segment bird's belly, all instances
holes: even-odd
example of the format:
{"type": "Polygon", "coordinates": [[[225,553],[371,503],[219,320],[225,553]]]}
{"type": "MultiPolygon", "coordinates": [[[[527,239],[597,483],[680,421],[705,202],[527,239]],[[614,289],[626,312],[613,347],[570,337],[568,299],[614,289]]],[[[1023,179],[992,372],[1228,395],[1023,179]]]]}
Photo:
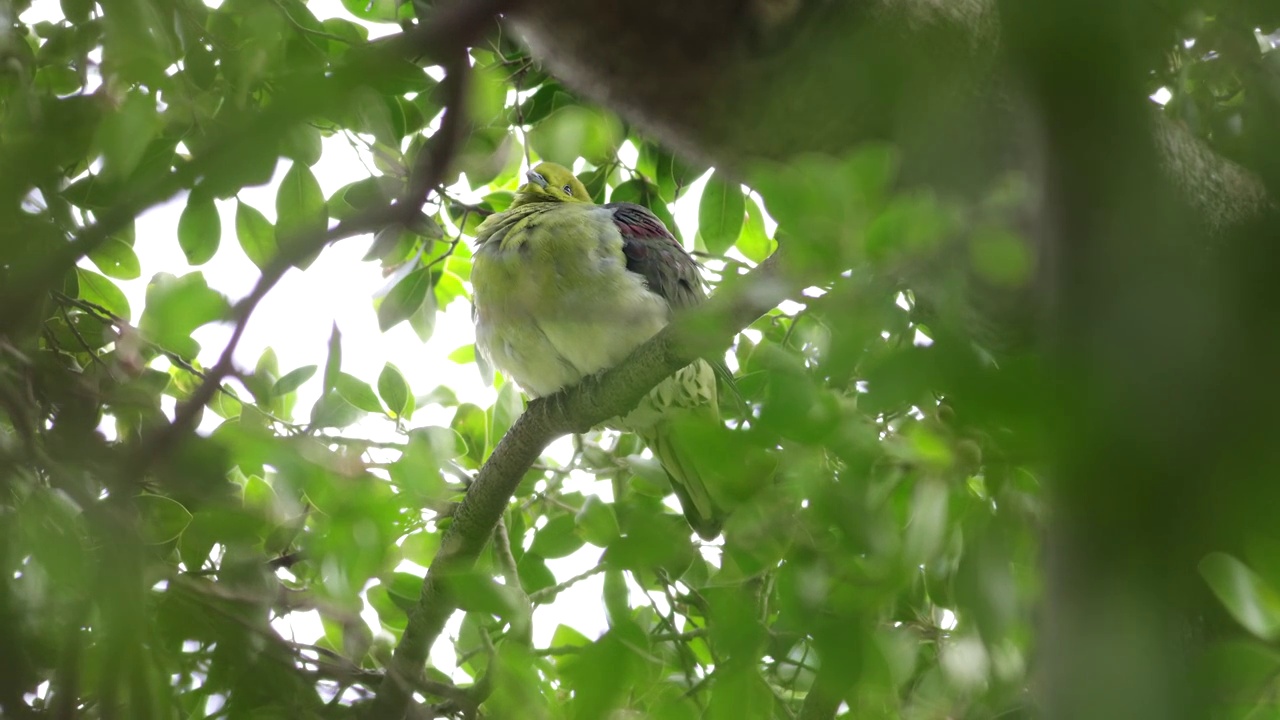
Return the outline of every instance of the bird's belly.
{"type": "Polygon", "coordinates": [[[667,323],[666,302],[641,287],[625,287],[599,293],[568,293],[560,301],[509,305],[513,312],[480,312],[477,322],[477,343],[490,360],[531,394],[541,396],[578,383],[585,377],[618,364],[634,349],[657,333],[667,323]]]}

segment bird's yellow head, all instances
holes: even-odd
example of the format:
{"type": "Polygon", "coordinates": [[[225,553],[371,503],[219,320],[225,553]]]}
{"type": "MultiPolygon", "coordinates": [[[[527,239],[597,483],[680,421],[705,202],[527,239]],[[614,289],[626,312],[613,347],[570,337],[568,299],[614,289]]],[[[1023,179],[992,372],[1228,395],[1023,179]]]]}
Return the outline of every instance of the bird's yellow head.
{"type": "Polygon", "coordinates": [[[591,199],[582,183],[575,177],[571,170],[555,163],[545,162],[538,165],[527,173],[528,182],[518,188],[513,206],[539,202],[571,202],[592,203],[591,199]]]}

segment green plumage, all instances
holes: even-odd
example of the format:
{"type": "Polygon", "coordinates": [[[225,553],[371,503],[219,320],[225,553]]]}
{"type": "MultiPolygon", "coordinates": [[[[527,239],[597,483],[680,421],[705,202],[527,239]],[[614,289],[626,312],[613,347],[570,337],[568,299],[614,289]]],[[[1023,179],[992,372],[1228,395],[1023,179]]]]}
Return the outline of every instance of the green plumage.
{"type": "MultiPolygon", "coordinates": [[[[619,363],[668,323],[674,311],[698,304],[706,298],[696,264],[651,211],[633,204],[594,205],[579,181],[564,167],[544,162],[529,174],[530,182],[520,188],[511,209],[488,218],[479,228],[472,277],[478,348],[486,358],[534,397],[548,395],[619,363]]],[[[689,524],[705,539],[719,534],[723,507],[705,481],[708,473],[700,464],[698,450],[672,430],[673,421],[684,413],[718,421],[716,375],[710,364],[700,359],[659,384],[630,414],[606,422],[610,427],[638,433],[668,472],[689,524]]]]}

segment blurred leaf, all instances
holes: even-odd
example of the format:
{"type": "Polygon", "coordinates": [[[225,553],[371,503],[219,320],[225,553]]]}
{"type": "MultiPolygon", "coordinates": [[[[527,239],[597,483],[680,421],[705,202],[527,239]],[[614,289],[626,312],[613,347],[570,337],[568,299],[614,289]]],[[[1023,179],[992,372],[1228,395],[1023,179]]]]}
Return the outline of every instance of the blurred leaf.
{"type": "Polygon", "coordinates": [[[319,130],[311,125],[299,124],[291,127],[282,139],[281,155],[308,166],[314,166],[322,157],[322,138],[319,130]]]}
{"type": "Polygon", "coordinates": [[[144,541],[150,544],[163,544],[175,539],[190,525],[193,515],[178,502],[159,495],[145,494],[137,497],[135,502],[144,520],[142,531],[144,541]]]}
{"type": "Polygon", "coordinates": [[[389,409],[397,418],[403,415],[406,409],[410,407],[411,397],[408,385],[400,371],[390,363],[386,363],[378,379],[378,392],[389,409]]]}
{"type": "Polygon", "coordinates": [[[556,579],[554,575],[545,563],[545,559],[533,552],[526,552],[519,560],[517,564],[517,573],[524,591],[531,594],[538,591],[556,585],[556,579]]]}
{"type": "Polygon", "coordinates": [[[130,175],[138,165],[152,138],[160,127],[160,122],[156,112],[155,97],[138,91],[128,93],[120,107],[114,112],[108,114],[98,129],[97,141],[102,151],[104,160],[104,177],[121,180],[130,175]]]}
{"type": "Polygon", "coordinates": [[[354,406],[335,390],[329,390],[319,399],[313,407],[311,415],[311,423],[318,427],[328,427],[341,428],[346,427],[359,420],[362,414],[360,409],[354,406]]]}
{"type": "Polygon", "coordinates": [[[343,7],[354,16],[362,20],[373,22],[395,23],[403,19],[412,19],[412,5],[408,3],[401,4],[395,0],[342,0],[343,7]]]}
{"type": "Polygon", "coordinates": [[[424,267],[413,270],[391,289],[378,306],[377,311],[379,326],[382,331],[386,332],[400,322],[411,317],[423,304],[432,285],[432,276],[429,270],[424,267]]]}
{"type": "Polygon", "coordinates": [[[157,275],[148,286],[146,303],[138,328],[149,338],[161,346],[193,359],[196,350],[190,341],[191,332],[204,324],[224,319],[229,315],[230,305],[224,296],[209,288],[202,272],[196,271],[181,277],[176,277],[163,273],[157,275]]]}
{"type": "Polygon", "coordinates": [[[529,146],[542,158],[571,168],[578,157],[582,157],[595,164],[602,164],[612,157],[623,140],[621,128],[615,119],[603,113],[580,106],[570,106],[558,110],[532,128],[528,136],[529,146]]]}
{"type": "Polygon", "coordinates": [[[533,543],[529,551],[550,559],[564,557],[578,550],[583,544],[583,538],[575,532],[576,526],[574,515],[563,514],[555,517],[535,534],[533,543]]]}
{"type": "Polygon", "coordinates": [[[100,270],[109,277],[120,279],[134,279],[140,276],[140,266],[138,258],[131,247],[122,240],[113,237],[108,239],[89,253],[89,257],[100,270]]]}
{"type": "Polygon", "coordinates": [[[328,344],[328,353],[323,376],[323,390],[327,392],[335,388],[340,371],[342,355],[341,334],[335,321],[332,327],[330,338],[328,344]]]}
{"type": "Polygon", "coordinates": [[[346,373],[339,372],[334,381],[334,387],[340,395],[354,406],[365,411],[378,414],[383,414],[384,410],[372,388],[366,383],[346,373]]]}
{"type": "Polygon", "coordinates": [[[316,373],[317,369],[317,365],[308,365],[293,370],[278,379],[275,384],[273,390],[273,394],[280,396],[293,392],[296,390],[316,373]]]}
{"type": "Polygon", "coordinates": [[[1030,249],[1022,239],[1006,230],[995,228],[984,228],[975,233],[969,242],[970,260],[974,268],[981,277],[995,285],[1016,288],[1025,285],[1031,278],[1033,260],[1030,249]]]}
{"type": "Polygon", "coordinates": [[[320,237],[328,227],[328,216],[326,203],[318,182],[304,163],[295,162],[283,178],[277,192],[276,201],[277,222],[276,226],[277,242],[282,244],[307,238],[311,239],[320,237]]]}
{"type": "Polygon", "coordinates": [[[178,238],[179,244],[190,265],[201,265],[209,261],[217,251],[221,235],[221,219],[212,198],[202,197],[192,192],[180,217],[178,227],[178,238]]]}
{"type": "Polygon", "coordinates": [[[745,209],[743,192],[737,183],[723,179],[717,172],[707,182],[700,201],[698,213],[699,225],[699,232],[709,252],[715,255],[723,255],[737,240],[743,226],[745,209]]]}
{"type": "Polygon", "coordinates": [[[260,211],[238,200],[235,220],[237,236],[242,248],[251,261],[260,269],[265,269],[278,252],[275,229],[260,211]]]}
{"type": "Polygon", "coordinates": [[[1215,552],[1205,556],[1199,563],[1199,572],[1211,589],[1234,619],[1247,630],[1260,638],[1270,641],[1280,636],[1280,595],[1262,579],[1237,559],[1225,553],[1215,552]]]}
{"type": "Polygon", "coordinates": [[[509,618],[516,610],[516,602],[509,589],[498,584],[488,577],[476,572],[466,572],[450,576],[448,581],[450,591],[456,599],[460,609],[470,612],[480,612],[509,618]]]}
{"type": "Polygon", "coordinates": [[[79,290],[79,298],[85,301],[100,306],[109,312],[127,321],[131,319],[131,313],[128,301],[122,291],[107,278],[91,271],[76,267],[76,273],[79,290]]]}
{"type": "Polygon", "coordinates": [[[620,529],[612,507],[595,496],[588,496],[574,519],[584,539],[594,545],[601,547],[606,547],[620,536],[620,529]]]}
{"type": "Polygon", "coordinates": [[[745,199],[746,219],[736,243],[738,249],[747,259],[757,263],[761,262],[770,255],[777,247],[777,242],[768,237],[765,227],[762,210],[753,198],[749,196],[745,199]]]}

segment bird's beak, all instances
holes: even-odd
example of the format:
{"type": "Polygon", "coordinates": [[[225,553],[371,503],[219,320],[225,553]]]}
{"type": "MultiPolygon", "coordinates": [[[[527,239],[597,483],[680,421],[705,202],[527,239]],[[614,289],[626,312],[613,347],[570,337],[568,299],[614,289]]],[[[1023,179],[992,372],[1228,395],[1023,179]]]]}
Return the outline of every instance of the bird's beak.
{"type": "Polygon", "coordinates": [[[545,190],[548,186],[548,182],[545,177],[536,171],[531,170],[526,173],[526,176],[530,182],[535,184],[545,190]]]}

